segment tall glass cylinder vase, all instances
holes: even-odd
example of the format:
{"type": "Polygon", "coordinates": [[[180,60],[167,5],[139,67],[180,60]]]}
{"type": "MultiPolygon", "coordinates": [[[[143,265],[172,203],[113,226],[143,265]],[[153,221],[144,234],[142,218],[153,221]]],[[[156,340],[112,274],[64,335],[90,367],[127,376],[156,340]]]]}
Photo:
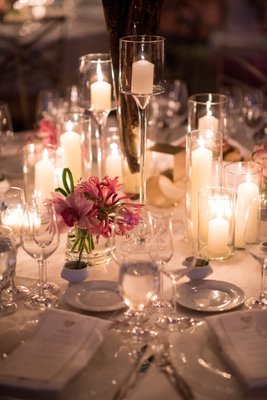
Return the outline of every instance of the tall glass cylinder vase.
{"type": "Polygon", "coordinates": [[[138,195],[140,185],[140,181],[138,151],[139,147],[138,142],[138,130],[139,124],[138,111],[134,98],[125,94],[119,90],[119,42],[120,38],[128,35],[144,35],[142,34],[154,35],[158,35],[161,12],[164,0],[102,0],[103,7],[110,45],[110,50],[113,64],[117,103],[117,114],[121,145],[124,159],[123,169],[124,181],[127,182],[125,189],[128,193],[134,193],[138,195]]]}
{"type": "Polygon", "coordinates": [[[195,130],[189,133],[188,132],[187,144],[188,166],[187,170],[186,183],[186,239],[192,244],[195,251],[197,247],[198,233],[198,219],[199,197],[199,192],[211,186],[221,186],[222,172],[222,134],[218,132],[214,132],[207,130],[195,130]]]}
{"type": "Polygon", "coordinates": [[[222,133],[224,137],[228,135],[229,115],[229,97],[223,94],[213,93],[198,93],[190,96],[188,102],[188,131],[190,132],[193,130],[200,129],[204,130],[206,129],[211,130],[216,132],[218,131],[222,133]]]}

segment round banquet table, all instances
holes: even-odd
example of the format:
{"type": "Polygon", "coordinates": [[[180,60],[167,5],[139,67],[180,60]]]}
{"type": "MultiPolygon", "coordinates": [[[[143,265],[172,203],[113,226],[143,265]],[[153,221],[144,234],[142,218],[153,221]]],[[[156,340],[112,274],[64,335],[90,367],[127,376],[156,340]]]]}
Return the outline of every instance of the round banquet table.
{"type": "MultiPolygon", "coordinates": [[[[118,386],[123,380],[131,367],[131,362],[129,356],[129,345],[116,330],[111,330],[105,338],[102,344],[88,364],[73,380],[69,382],[63,392],[59,395],[59,399],[70,400],[95,399],[104,400],[112,399],[118,386]]],[[[247,297],[256,296],[259,292],[261,271],[259,266],[255,260],[243,250],[239,250],[227,260],[220,262],[212,262],[213,273],[206,279],[221,281],[236,285],[242,289],[247,297]]],[[[240,400],[267,399],[267,391],[246,393],[241,384],[239,389],[232,392],[227,390],[227,381],[225,387],[218,381],[216,369],[210,369],[208,377],[207,387],[203,384],[201,376],[196,376],[189,382],[197,400],[211,399],[213,400],[226,399],[240,400]]],[[[0,343],[1,354],[5,351],[7,353],[23,339],[31,322],[38,318],[38,313],[25,308],[23,302],[19,302],[17,312],[11,315],[0,318],[0,343]]],[[[156,366],[152,365],[133,391],[129,394],[129,399],[151,399],[155,400],[168,399],[182,399],[181,395],[176,392],[174,388],[156,366]]],[[[60,289],[60,299],[58,307],[67,310],[90,315],[90,313],[71,306],[64,300],[64,293],[68,288],[68,283],[59,276],[64,263],[65,254],[66,234],[61,234],[59,248],[48,258],[48,280],[57,283],[60,289]]],[[[183,227],[184,204],[180,203],[177,208],[172,209],[174,225],[174,242],[175,250],[174,255],[168,264],[168,268],[181,267],[182,260],[191,254],[190,246],[185,242],[183,227]]],[[[36,261],[19,248],[17,260],[16,282],[30,286],[37,280],[38,272],[36,261]]],[[[0,167],[9,168],[9,180],[12,185],[23,185],[22,173],[19,167],[21,160],[21,155],[18,149],[21,145],[22,137],[17,137],[13,146],[18,146],[2,157],[0,167]]],[[[118,281],[118,267],[112,260],[105,266],[91,267],[89,273],[88,280],[97,280],[118,281]]],[[[196,360],[200,356],[199,351],[204,358],[209,358],[209,340],[204,340],[204,348],[200,349],[194,341],[195,337],[192,333],[187,342],[196,347],[196,360]]],[[[177,314],[194,317],[201,320],[211,314],[202,312],[190,310],[177,304],[177,314]]],[[[22,394],[14,389],[11,394],[3,392],[0,386],[0,400],[21,398],[22,394]]],[[[169,279],[164,277],[164,297],[171,298],[171,283],[169,279]]],[[[97,317],[115,319],[119,313],[115,312],[112,313],[97,313],[91,314],[97,317]]],[[[180,354],[183,349],[179,348],[179,332],[171,334],[172,340],[177,341],[178,345],[174,347],[180,354]]],[[[187,277],[183,277],[179,283],[190,281],[187,277]]],[[[40,392],[37,400],[42,400],[43,396],[40,392]]],[[[236,309],[242,309],[246,307],[242,305],[236,309]]],[[[37,398],[29,396],[25,398],[37,398]]],[[[203,337],[199,338],[203,341],[203,337]]]]}

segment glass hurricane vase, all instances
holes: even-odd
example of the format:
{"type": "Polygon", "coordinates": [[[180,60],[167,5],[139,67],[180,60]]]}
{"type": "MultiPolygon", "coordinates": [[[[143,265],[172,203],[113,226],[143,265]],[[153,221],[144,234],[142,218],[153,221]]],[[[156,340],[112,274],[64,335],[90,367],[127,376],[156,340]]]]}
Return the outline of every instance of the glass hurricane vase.
{"type": "Polygon", "coordinates": [[[94,236],[88,234],[87,230],[75,226],[70,229],[67,236],[66,251],[66,259],[69,261],[84,261],[89,266],[98,266],[107,264],[111,258],[112,245],[111,244],[109,238],[105,238],[101,236],[98,238],[94,236]]]}

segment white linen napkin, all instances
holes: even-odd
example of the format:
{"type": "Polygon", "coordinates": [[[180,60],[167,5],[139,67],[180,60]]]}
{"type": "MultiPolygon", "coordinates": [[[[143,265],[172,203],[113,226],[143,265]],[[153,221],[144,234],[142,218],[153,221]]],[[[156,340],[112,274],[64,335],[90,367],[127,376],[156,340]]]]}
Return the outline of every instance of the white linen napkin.
{"type": "Polygon", "coordinates": [[[267,386],[267,310],[250,310],[248,311],[239,311],[205,318],[210,329],[215,335],[219,342],[223,356],[238,377],[240,377],[248,388],[258,388],[267,386]]]}
{"type": "Polygon", "coordinates": [[[16,348],[5,361],[0,364],[0,388],[20,390],[33,391],[43,391],[51,394],[59,392],[69,380],[75,376],[80,370],[84,368],[99,346],[112,323],[112,322],[63,310],[48,310],[43,315],[33,336],[27,341],[16,348]]]}

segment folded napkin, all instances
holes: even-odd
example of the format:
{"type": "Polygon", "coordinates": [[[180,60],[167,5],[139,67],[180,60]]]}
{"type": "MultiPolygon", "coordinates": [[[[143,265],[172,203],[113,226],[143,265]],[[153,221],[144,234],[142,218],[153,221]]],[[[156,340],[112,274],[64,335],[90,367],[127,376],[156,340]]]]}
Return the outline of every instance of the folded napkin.
{"type": "Polygon", "coordinates": [[[218,340],[223,356],[229,365],[233,370],[242,380],[248,388],[258,388],[267,386],[267,310],[251,310],[249,311],[239,311],[216,316],[207,317],[206,321],[210,329],[218,340]]]}
{"type": "Polygon", "coordinates": [[[34,334],[30,339],[16,348],[5,361],[0,364],[0,388],[15,394],[22,391],[27,392],[37,391],[38,393],[42,392],[51,395],[58,393],[70,379],[74,377],[80,370],[84,368],[99,346],[112,323],[108,321],[71,312],[60,310],[48,310],[42,317],[34,334]]]}

